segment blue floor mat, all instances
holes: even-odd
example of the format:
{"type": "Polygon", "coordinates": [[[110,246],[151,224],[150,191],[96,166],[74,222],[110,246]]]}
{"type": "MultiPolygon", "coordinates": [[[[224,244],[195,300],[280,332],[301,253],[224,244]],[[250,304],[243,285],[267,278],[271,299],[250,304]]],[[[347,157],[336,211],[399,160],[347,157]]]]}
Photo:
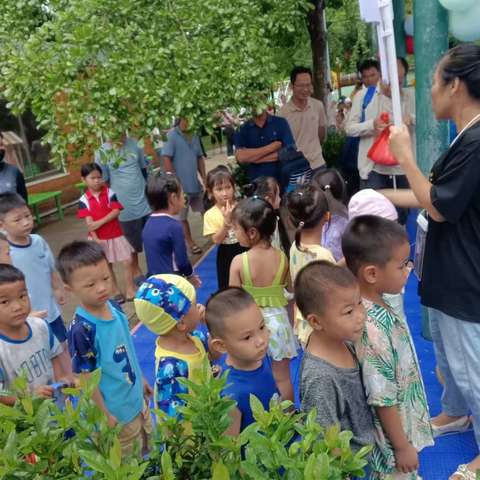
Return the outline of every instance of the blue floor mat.
{"type": "MultiPolygon", "coordinates": [[[[426,449],[420,453],[420,473],[424,480],[446,480],[455,470],[459,464],[466,463],[478,454],[478,450],[472,430],[461,434],[449,435],[436,439],[435,446],[426,449]]],[[[431,414],[433,416],[440,412],[440,398],[442,389],[435,376],[435,361],[432,343],[421,336],[421,310],[417,292],[418,282],[412,273],[406,288],[405,299],[405,309],[416,348],[425,385],[431,414]]],[[[154,363],[155,335],[148,330],[143,325],[133,332],[134,342],[141,367],[147,380],[153,385],[154,377],[154,363]]],[[[205,304],[211,294],[217,290],[216,273],[216,249],[212,249],[195,269],[202,281],[202,285],[198,292],[198,302],[205,304]]],[[[301,355],[291,361],[291,375],[295,390],[296,401],[298,402],[298,380],[301,355]]],[[[410,237],[414,239],[414,222],[409,222],[408,228],[410,237]]]]}

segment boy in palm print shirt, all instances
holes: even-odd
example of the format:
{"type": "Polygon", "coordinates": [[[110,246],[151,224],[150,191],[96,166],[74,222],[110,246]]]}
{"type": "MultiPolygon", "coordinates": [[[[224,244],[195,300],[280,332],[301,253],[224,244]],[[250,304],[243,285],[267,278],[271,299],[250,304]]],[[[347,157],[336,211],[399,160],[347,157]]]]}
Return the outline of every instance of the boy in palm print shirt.
{"type": "Polygon", "coordinates": [[[409,270],[408,266],[410,247],[405,230],[396,223],[376,216],[366,215],[352,219],[343,236],[342,247],[348,267],[356,275],[360,285],[362,299],[367,312],[367,319],[364,333],[355,346],[361,366],[368,404],[373,407],[376,445],[371,460],[372,480],[414,480],[420,478],[417,473],[419,466],[418,451],[433,444],[432,432],[424,388],[412,339],[406,322],[395,315],[391,307],[383,298],[383,294],[395,294],[400,292],[407,281],[409,270]]]}

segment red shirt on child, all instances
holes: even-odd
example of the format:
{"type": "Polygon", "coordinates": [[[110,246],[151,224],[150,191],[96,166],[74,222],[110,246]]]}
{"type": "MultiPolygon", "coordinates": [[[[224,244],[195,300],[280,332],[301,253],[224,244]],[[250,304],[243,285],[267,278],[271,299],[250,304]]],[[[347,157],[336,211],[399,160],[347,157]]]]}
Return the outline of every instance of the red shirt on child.
{"type": "MultiPolygon", "coordinates": [[[[115,209],[123,210],[123,207],[117,199],[116,194],[108,187],[104,185],[98,196],[94,195],[88,188],[85,193],[79,200],[77,218],[81,218],[91,217],[95,221],[99,220],[103,218],[115,209]]],[[[117,238],[123,235],[118,218],[116,218],[98,228],[95,232],[99,240],[108,240],[117,238]]]]}

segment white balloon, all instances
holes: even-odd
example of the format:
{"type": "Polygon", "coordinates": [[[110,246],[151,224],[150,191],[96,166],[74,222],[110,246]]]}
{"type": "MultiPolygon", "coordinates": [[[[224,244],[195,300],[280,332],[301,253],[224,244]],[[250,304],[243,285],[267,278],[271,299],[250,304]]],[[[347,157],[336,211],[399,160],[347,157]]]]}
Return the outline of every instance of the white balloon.
{"type": "Polygon", "coordinates": [[[404,30],[406,35],[409,36],[414,36],[414,24],[413,15],[408,15],[405,17],[404,26],[404,30]]]}
{"type": "Polygon", "coordinates": [[[467,42],[479,40],[480,38],[480,3],[468,10],[469,11],[459,12],[452,11],[449,16],[450,30],[451,34],[456,38],[461,41],[467,42]]]}
{"type": "Polygon", "coordinates": [[[463,12],[468,9],[474,6],[477,0],[439,0],[440,3],[444,8],[453,12],[463,12]]]}

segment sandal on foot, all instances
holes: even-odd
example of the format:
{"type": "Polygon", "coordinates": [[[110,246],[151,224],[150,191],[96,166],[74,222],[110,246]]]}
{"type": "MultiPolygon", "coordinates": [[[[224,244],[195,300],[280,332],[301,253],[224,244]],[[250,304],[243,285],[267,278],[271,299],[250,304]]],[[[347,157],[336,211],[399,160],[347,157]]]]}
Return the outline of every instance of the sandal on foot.
{"type": "Polygon", "coordinates": [[[471,420],[469,416],[463,416],[456,420],[445,425],[439,426],[432,424],[433,435],[435,438],[449,433],[461,433],[467,431],[471,426],[471,420]]]}
{"type": "Polygon", "coordinates": [[[466,480],[476,480],[477,478],[476,473],[473,472],[467,468],[467,464],[463,464],[458,466],[457,470],[453,473],[450,479],[455,480],[459,479],[466,480]]]}
{"type": "Polygon", "coordinates": [[[190,247],[191,254],[198,254],[202,253],[202,249],[197,245],[195,244],[190,247]]]}

